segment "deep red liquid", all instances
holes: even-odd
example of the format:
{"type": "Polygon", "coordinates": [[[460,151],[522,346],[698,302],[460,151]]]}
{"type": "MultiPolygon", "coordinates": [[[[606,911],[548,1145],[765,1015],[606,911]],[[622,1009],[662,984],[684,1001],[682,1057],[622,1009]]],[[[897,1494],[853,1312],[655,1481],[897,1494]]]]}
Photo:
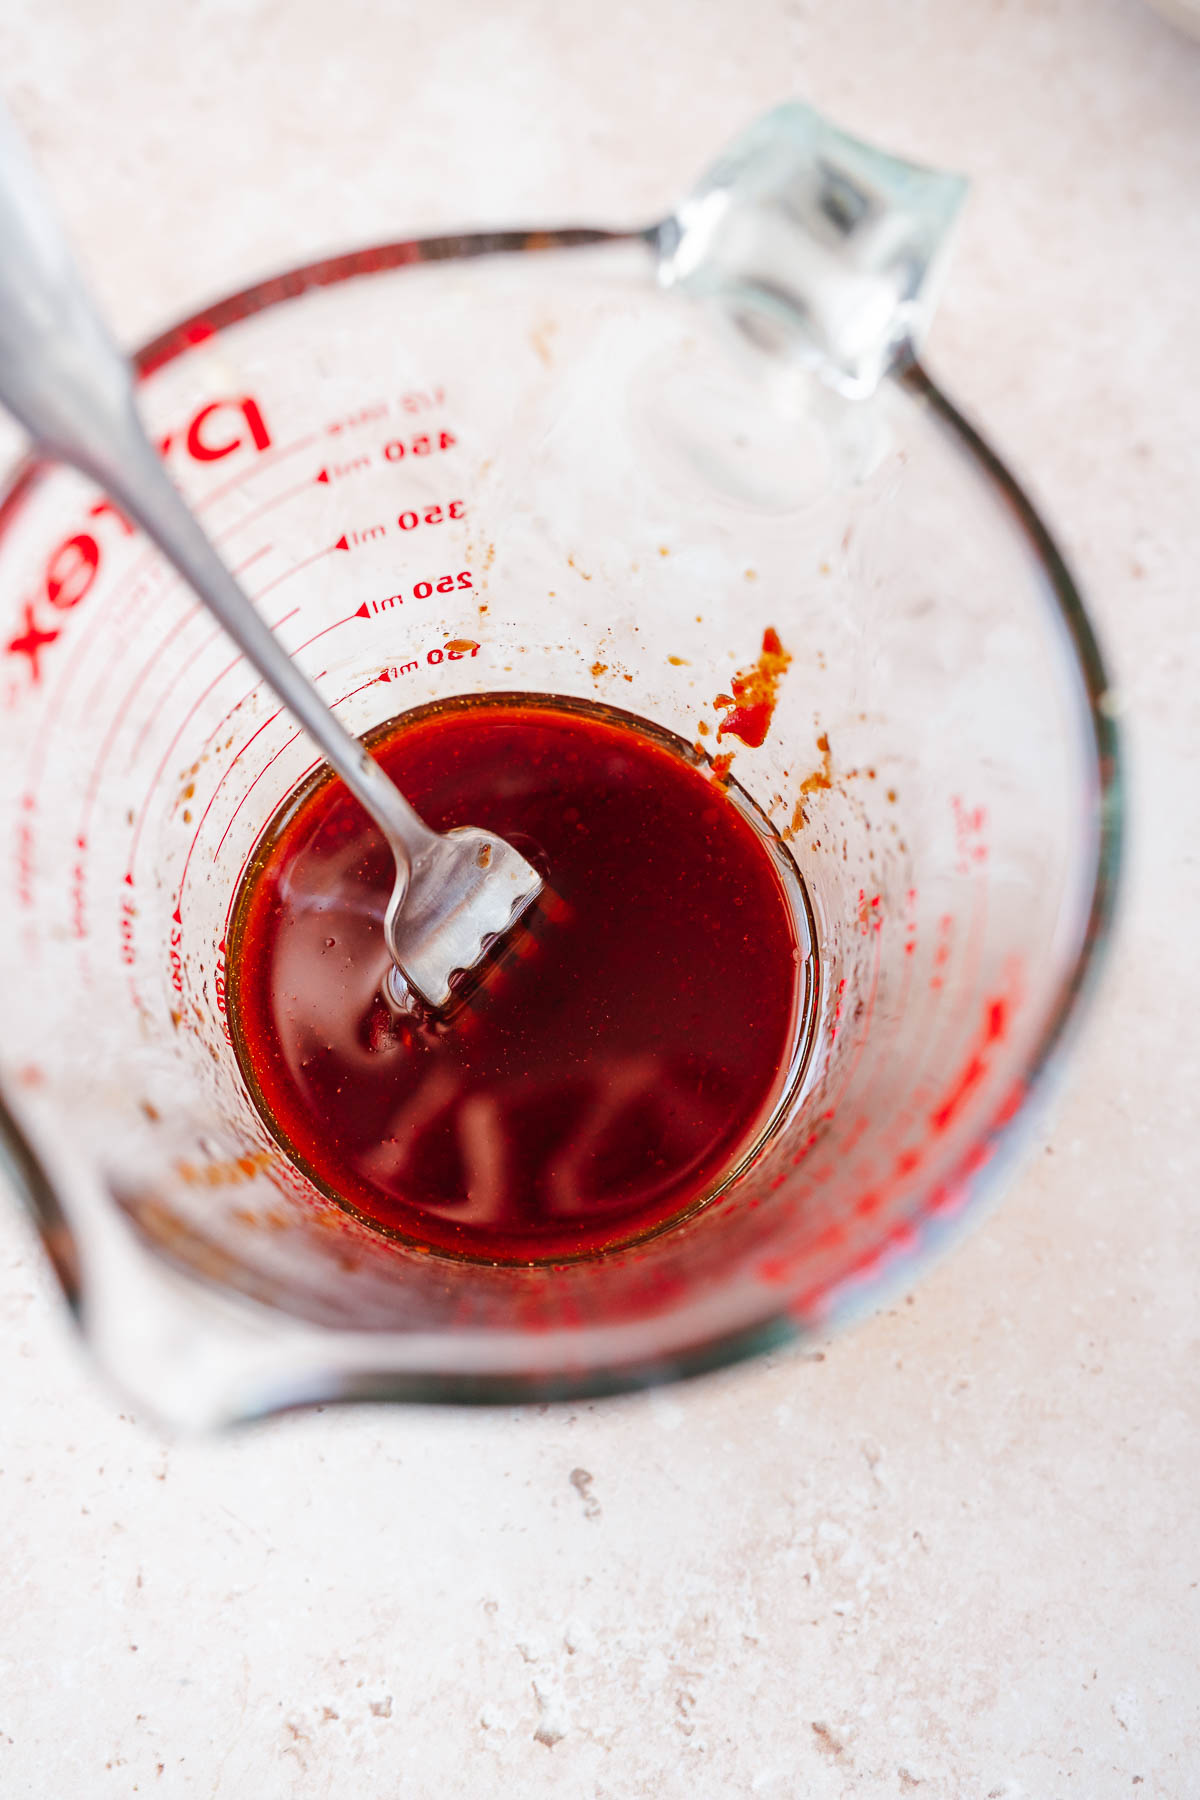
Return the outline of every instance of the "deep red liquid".
{"type": "Polygon", "coordinates": [[[593,1253],[657,1229],[707,1196],[762,1129],[778,1096],[796,1033],[798,952],[792,915],[770,852],[721,787],[666,742],[627,722],[551,702],[481,699],[411,716],[373,736],[374,754],[434,829],[476,824],[509,838],[550,880],[550,905],[446,1022],[424,1027],[395,1016],[379,996],[388,965],[381,924],[394,870],[380,835],[339,783],[326,779],[269,835],[239,895],[230,947],[230,1014],[239,1061],[274,1134],[323,1189],[374,1224],[432,1248],[485,1259],[532,1260],[593,1253]]]}

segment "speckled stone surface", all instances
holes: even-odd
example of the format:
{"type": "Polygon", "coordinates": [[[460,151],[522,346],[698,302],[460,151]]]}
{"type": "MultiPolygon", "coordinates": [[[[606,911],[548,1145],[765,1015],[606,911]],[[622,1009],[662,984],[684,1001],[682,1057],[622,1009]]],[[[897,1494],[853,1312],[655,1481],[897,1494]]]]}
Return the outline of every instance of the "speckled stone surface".
{"type": "Polygon", "coordinates": [[[224,1440],[165,1445],[92,1376],[16,1207],[0,1208],[0,1791],[6,1800],[203,1799],[675,1800],[742,1795],[778,1800],[1189,1800],[1200,1792],[1200,849],[1200,341],[1200,48],[1133,0],[843,0],[647,0],[595,9],[536,0],[444,5],[8,0],[0,11],[0,86],[34,145],[97,286],[129,342],[232,285],[333,247],[447,225],[653,216],[744,122],[795,92],[896,150],[970,174],[974,192],[929,358],[1031,480],[1077,566],[1111,653],[1130,730],[1132,859],[1119,948],[1068,1088],[999,1211],[911,1295],[846,1338],[648,1399],[527,1413],[363,1412],[302,1416],[224,1440]]]}

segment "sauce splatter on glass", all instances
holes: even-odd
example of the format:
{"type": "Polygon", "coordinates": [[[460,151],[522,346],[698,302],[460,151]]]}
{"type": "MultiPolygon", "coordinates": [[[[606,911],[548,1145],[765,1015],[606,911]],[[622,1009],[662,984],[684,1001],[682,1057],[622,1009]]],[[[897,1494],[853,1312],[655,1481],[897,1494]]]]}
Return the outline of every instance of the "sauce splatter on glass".
{"type": "Polygon", "coordinates": [[[769,731],[778,695],[779,684],[792,659],[783,647],[775,630],[769,626],[764,632],[760,654],[756,662],[733,677],[730,694],[717,695],[713,705],[725,714],[718,727],[718,738],[733,734],[751,748],[761,747],[769,731]]]}

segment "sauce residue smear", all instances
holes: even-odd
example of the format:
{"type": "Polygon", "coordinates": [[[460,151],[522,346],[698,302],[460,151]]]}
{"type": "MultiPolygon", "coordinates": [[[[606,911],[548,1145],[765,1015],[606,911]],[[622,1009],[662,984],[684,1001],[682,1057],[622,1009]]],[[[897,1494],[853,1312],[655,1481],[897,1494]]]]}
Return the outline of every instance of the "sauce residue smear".
{"type": "Polygon", "coordinates": [[[726,714],[718,726],[718,738],[733,734],[751,748],[761,747],[768,733],[777,699],[779,683],[791,662],[791,656],[783,647],[775,630],[769,627],[764,632],[760,654],[754,664],[735,675],[731,683],[732,693],[716,695],[713,705],[726,714]]]}

